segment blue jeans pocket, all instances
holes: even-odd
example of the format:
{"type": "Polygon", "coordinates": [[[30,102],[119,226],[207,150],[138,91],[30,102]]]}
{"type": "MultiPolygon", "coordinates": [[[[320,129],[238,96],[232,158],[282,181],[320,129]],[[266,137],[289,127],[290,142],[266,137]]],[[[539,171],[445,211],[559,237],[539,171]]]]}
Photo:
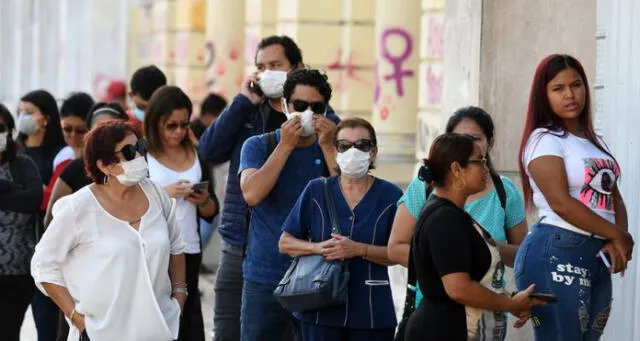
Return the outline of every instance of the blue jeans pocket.
{"type": "Polygon", "coordinates": [[[578,248],[584,245],[589,241],[590,237],[576,233],[565,231],[558,230],[550,234],[550,243],[551,247],[557,248],[566,249],[578,248]]]}

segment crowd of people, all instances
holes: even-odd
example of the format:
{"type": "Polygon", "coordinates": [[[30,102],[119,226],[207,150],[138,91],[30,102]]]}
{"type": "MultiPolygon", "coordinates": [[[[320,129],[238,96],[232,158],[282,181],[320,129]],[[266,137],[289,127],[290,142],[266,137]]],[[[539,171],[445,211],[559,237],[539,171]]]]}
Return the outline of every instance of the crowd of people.
{"type": "Polygon", "coordinates": [[[611,150],[593,128],[588,80],[580,62],[569,55],[550,55],[540,62],[533,78],[519,158],[524,197],[510,178],[498,174],[489,157],[497,136],[491,115],[479,107],[461,107],[450,116],[445,133],[432,142],[428,156],[406,190],[372,174],[380,147],[374,127],[365,119],[339,116],[329,104],[333,90],[325,73],[305,65],[298,45],[287,36],[268,36],[258,43],[254,67],[231,102],[213,93],[202,102],[197,118],[190,98],[178,87],[168,85],[164,73],[154,65],[140,68],[131,76],[129,96],[132,110],[127,110],[125,85],[117,82],[108,87],[107,96],[96,104],[88,93],[73,92],[59,105],[49,92],[39,89],[22,96],[15,116],[0,104],[0,329],[5,340],[18,340],[25,312],[31,304],[39,340],[206,340],[199,286],[203,252],[216,228],[222,237],[214,290],[214,341],[278,341],[505,340],[508,328],[521,327],[530,320],[537,341],[598,340],[605,329],[612,301],[611,274],[624,273],[632,256],[634,242],[627,230],[627,212],[617,184],[621,171],[611,150]],[[397,264],[408,267],[407,301],[401,321],[397,320],[387,267],[397,264]],[[526,211],[536,208],[539,221],[528,227],[526,211]],[[506,281],[515,280],[519,292],[507,293],[506,281]],[[515,279],[505,278],[505,267],[514,267],[515,279]],[[507,324],[508,313],[517,317],[514,327],[507,324]]]}

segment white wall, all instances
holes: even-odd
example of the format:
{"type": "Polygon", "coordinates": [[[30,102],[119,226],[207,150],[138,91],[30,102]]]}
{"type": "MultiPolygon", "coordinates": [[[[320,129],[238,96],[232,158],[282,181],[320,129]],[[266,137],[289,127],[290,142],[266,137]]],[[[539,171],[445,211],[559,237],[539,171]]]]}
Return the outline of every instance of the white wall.
{"type": "Polygon", "coordinates": [[[0,102],[4,103],[13,113],[20,97],[29,91],[41,88],[49,91],[58,99],[62,98],[72,91],[86,91],[98,97],[107,80],[114,79],[126,80],[126,65],[128,8],[134,0],[0,0],[0,96],[0,102]]]}
{"type": "MultiPolygon", "coordinates": [[[[637,170],[640,164],[640,135],[638,131],[640,124],[640,46],[638,39],[640,35],[640,3],[636,0],[598,0],[598,27],[599,35],[607,38],[601,39],[598,49],[598,80],[601,90],[597,90],[599,111],[597,119],[601,133],[620,164],[623,175],[619,184],[627,208],[629,220],[629,230],[638,244],[640,236],[640,190],[640,174],[637,170]]],[[[603,339],[611,341],[640,341],[640,280],[638,248],[636,246],[633,260],[629,263],[630,267],[623,278],[618,275],[614,275],[614,296],[612,312],[603,339]]]]}

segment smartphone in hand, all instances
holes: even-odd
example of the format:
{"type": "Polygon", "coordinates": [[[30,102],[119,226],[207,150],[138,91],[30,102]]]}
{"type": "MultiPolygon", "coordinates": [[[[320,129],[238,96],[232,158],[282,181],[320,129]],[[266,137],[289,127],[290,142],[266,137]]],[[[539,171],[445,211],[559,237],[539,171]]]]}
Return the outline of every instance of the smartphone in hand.
{"type": "Polygon", "coordinates": [[[530,296],[530,298],[537,299],[541,301],[544,301],[549,303],[553,303],[557,302],[558,298],[555,294],[543,293],[532,293],[530,296]]]}
{"type": "Polygon", "coordinates": [[[264,94],[259,85],[257,82],[251,81],[248,86],[249,90],[250,91],[261,97],[265,95],[264,94]]]}
{"type": "Polygon", "coordinates": [[[202,181],[204,182],[199,182],[195,184],[192,185],[192,190],[196,192],[199,192],[206,191],[209,185],[209,181],[202,181]]]}

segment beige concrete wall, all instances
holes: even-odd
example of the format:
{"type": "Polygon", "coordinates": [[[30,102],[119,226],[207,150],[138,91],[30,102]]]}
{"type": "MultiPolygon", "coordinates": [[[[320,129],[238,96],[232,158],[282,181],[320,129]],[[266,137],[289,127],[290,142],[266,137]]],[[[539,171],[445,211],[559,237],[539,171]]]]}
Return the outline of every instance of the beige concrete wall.
{"type": "Polygon", "coordinates": [[[492,0],[483,2],[482,27],[481,69],[479,86],[480,104],[492,114],[497,128],[497,144],[492,156],[496,167],[499,171],[518,172],[518,160],[517,156],[532,77],[539,60],[550,53],[566,53],[576,56],[584,65],[592,84],[594,80],[596,49],[595,39],[596,25],[596,0],[567,0],[563,1],[551,0],[492,0]]]}

